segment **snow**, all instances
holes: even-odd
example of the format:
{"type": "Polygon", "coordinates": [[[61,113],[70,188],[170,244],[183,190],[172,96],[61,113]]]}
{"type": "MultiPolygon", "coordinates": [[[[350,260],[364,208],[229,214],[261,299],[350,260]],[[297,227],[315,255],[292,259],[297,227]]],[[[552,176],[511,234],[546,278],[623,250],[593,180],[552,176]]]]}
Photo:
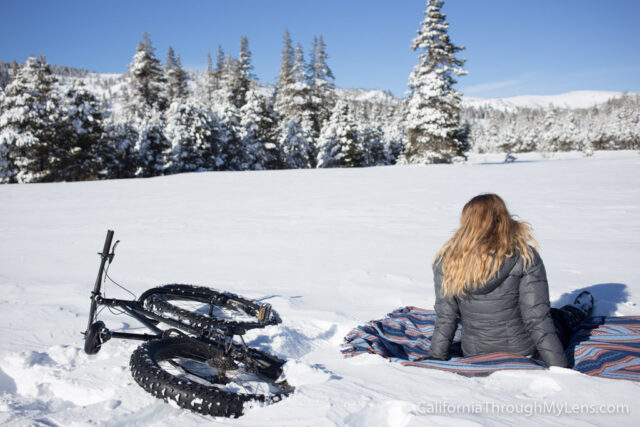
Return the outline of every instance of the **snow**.
{"type": "Polygon", "coordinates": [[[490,107],[498,110],[513,111],[518,107],[525,108],[544,108],[555,107],[575,109],[587,108],[602,104],[611,99],[623,96],[624,92],[602,91],[574,91],[555,95],[525,95],[503,98],[485,98],[463,97],[463,107],[468,107],[483,108],[490,107]]]}
{"type": "Polygon", "coordinates": [[[358,101],[367,101],[382,104],[387,104],[394,105],[400,103],[400,99],[393,96],[389,91],[385,91],[381,89],[357,89],[359,88],[346,89],[336,88],[336,92],[340,98],[358,101]]]}
{"type": "MultiPolygon", "coordinates": [[[[148,288],[165,283],[190,283],[210,286],[271,303],[284,323],[246,334],[249,344],[290,360],[285,369],[289,383],[296,385],[296,393],[275,405],[254,407],[238,420],[216,419],[222,425],[245,426],[349,425],[354,426],[483,425],[637,425],[636,404],[640,395],[640,384],[586,376],[561,367],[543,371],[502,371],[480,379],[391,363],[371,354],[343,360],[338,348],[345,334],[357,325],[406,305],[432,307],[434,300],[430,260],[456,226],[463,203],[480,192],[496,192],[506,200],[511,211],[532,224],[541,247],[550,283],[552,304],[559,306],[572,299],[579,289],[589,288],[596,297],[595,314],[639,315],[640,271],[637,267],[640,243],[640,157],[636,151],[611,151],[584,157],[582,153],[518,154],[515,162],[502,163],[505,154],[473,154],[468,164],[226,173],[194,173],[147,179],[0,186],[0,381],[0,423],[12,425],[198,425],[211,420],[153,398],[134,382],[127,366],[136,342],[113,339],[95,356],[84,355],[81,331],[86,327],[89,300],[107,227],[114,229],[120,242],[109,275],[138,295],[148,288]]],[[[134,319],[105,312],[100,315],[110,329],[140,331],[134,319]]],[[[126,292],[108,284],[107,296],[127,298],[126,292]]]]}

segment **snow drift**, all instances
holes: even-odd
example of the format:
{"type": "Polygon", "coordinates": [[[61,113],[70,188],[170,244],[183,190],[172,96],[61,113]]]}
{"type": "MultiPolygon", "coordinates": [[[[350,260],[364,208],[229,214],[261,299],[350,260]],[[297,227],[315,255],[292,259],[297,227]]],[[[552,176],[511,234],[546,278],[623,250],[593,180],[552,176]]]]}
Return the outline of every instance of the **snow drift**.
{"type": "MultiPolygon", "coordinates": [[[[127,366],[135,342],[111,340],[97,356],[89,357],[81,351],[91,289],[106,228],[113,228],[121,241],[109,275],[136,294],[165,282],[207,285],[271,303],[283,319],[283,324],[247,334],[248,344],[288,359],[285,373],[297,392],[278,405],[254,408],[238,420],[216,419],[225,425],[353,425],[513,425],[565,424],[636,425],[635,405],[640,395],[640,384],[591,377],[566,369],[501,372],[482,378],[467,378],[444,372],[401,366],[370,354],[343,360],[339,347],[345,334],[357,325],[405,305],[432,307],[434,299],[430,266],[433,255],[457,225],[459,212],[467,200],[480,192],[496,192],[506,200],[511,211],[533,225],[547,269],[554,307],[568,302],[578,289],[589,288],[596,297],[596,314],[625,315],[639,314],[640,274],[637,265],[640,243],[640,158],[636,152],[598,152],[592,157],[566,153],[547,159],[535,154],[519,155],[514,163],[503,164],[503,155],[475,155],[468,164],[350,169],[185,174],[148,179],[0,186],[0,312],[0,423],[15,425],[127,424],[194,425],[211,421],[154,399],[134,383],[127,366]]],[[[109,328],[128,330],[139,328],[131,318],[102,313],[109,328]]],[[[118,287],[106,285],[107,296],[127,297],[118,287]]]]}

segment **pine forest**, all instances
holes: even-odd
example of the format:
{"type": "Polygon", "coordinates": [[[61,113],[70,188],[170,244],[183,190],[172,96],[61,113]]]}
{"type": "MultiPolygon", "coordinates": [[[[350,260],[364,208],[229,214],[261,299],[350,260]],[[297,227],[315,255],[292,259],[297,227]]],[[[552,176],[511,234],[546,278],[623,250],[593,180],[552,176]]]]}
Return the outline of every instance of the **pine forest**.
{"type": "Polygon", "coordinates": [[[457,53],[464,49],[449,41],[445,16],[440,13],[441,1],[429,0],[423,23],[411,47],[419,53],[417,64],[409,76],[407,98],[399,99],[386,92],[336,88],[323,36],[314,37],[307,52],[284,31],[280,69],[276,84],[261,84],[254,75],[248,38],[242,36],[235,56],[219,48],[213,57],[208,53],[206,72],[185,71],[178,53],[169,47],[164,63],[159,59],[148,33],[142,36],[125,74],[104,75],[48,65],[44,56],[28,58],[24,64],[2,64],[0,76],[0,183],[46,182],[145,177],[188,172],[353,167],[416,163],[447,163],[464,161],[468,152],[548,152],[578,150],[588,155],[595,150],[638,149],[640,141],[640,94],[626,94],[588,108],[532,107],[498,108],[487,105],[465,105],[460,92],[453,88],[459,76],[467,74],[457,53]]]}

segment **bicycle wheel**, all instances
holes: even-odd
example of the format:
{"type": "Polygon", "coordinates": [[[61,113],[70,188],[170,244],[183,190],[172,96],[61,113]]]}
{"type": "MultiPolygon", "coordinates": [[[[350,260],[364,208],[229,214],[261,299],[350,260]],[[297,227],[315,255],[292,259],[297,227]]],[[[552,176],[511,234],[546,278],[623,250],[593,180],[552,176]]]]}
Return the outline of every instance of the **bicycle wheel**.
{"type": "Polygon", "coordinates": [[[239,417],[246,407],[256,403],[267,404],[276,402],[292,392],[293,388],[284,381],[278,382],[284,361],[254,349],[248,349],[248,356],[238,349],[231,350],[231,355],[224,351],[222,345],[200,341],[190,337],[170,337],[146,342],[136,349],[131,357],[130,368],[134,379],[144,390],[165,401],[172,400],[182,407],[201,414],[228,417],[239,417]]]}
{"type": "Polygon", "coordinates": [[[277,313],[267,304],[262,304],[228,292],[221,292],[210,288],[181,284],[170,284],[148,290],[139,298],[139,302],[147,309],[157,313],[168,314],[197,328],[201,329],[218,328],[241,334],[248,329],[257,328],[280,323],[281,321],[277,313]]]}

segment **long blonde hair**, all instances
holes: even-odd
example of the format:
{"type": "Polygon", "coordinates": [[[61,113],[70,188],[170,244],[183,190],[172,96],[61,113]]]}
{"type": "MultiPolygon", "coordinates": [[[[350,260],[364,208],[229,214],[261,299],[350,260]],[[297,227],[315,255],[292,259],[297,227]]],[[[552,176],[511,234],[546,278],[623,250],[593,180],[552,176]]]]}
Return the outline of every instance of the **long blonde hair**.
{"type": "Polygon", "coordinates": [[[501,198],[495,194],[482,194],[473,198],[464,206],[460,220],[460,227],[436,254],[434,263],[442,263],[443,279],[441,290],[443,296],[463,296],[469,291],[484,285],[498,274],[505,258],[512,256],[515,248],[524,260],[525,270],[532,261],[534,254],[530,244],[537,248],[538,244],[532,235],[530,224],[513,219],[501,198]]]}

